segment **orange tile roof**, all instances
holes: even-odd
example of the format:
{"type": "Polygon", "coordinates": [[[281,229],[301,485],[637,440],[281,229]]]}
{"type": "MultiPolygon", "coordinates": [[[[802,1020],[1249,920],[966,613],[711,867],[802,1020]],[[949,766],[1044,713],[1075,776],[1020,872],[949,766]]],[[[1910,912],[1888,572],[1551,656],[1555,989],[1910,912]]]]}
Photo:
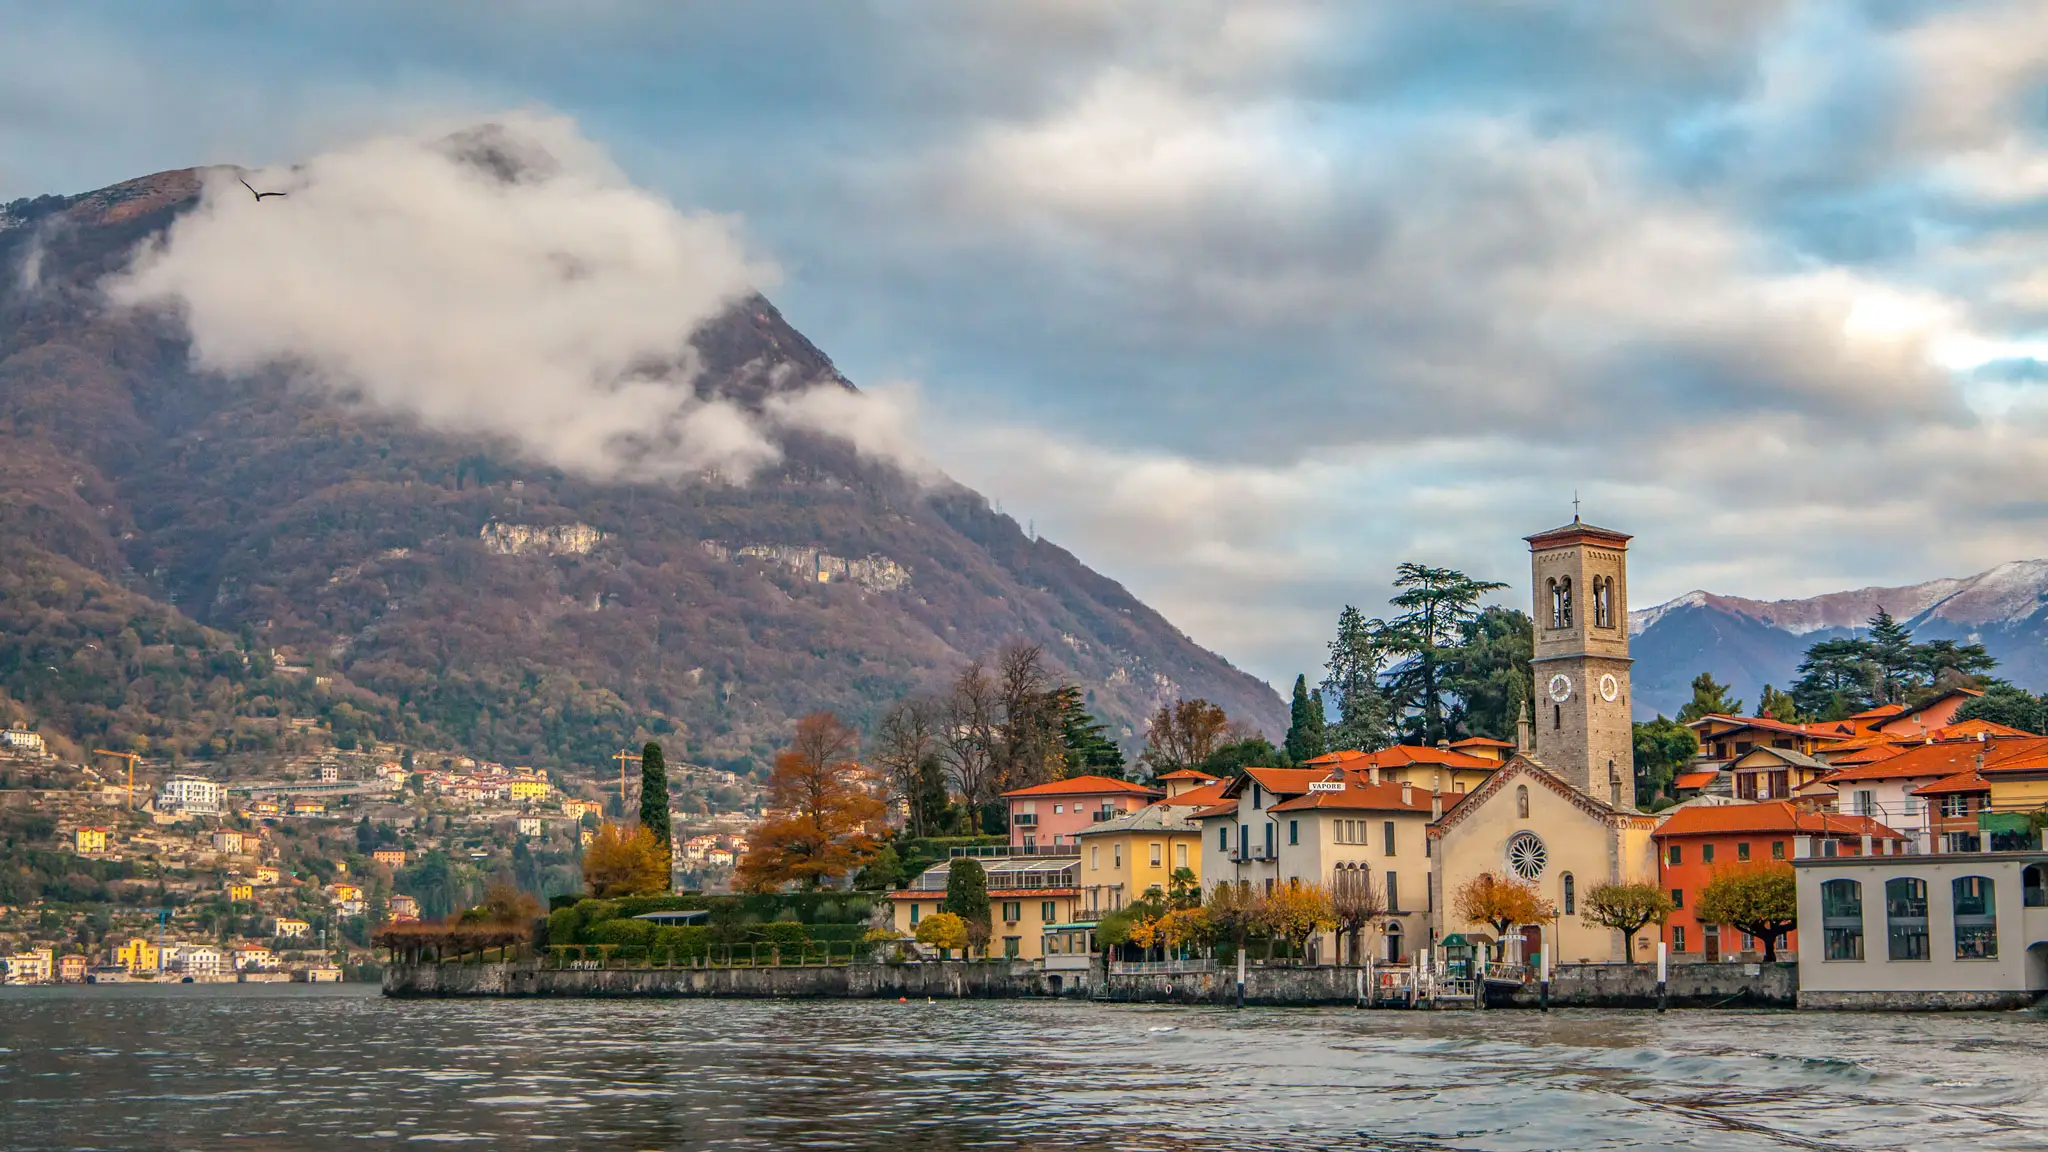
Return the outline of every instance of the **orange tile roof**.
{"type": "Polygon", "coordinates": [[[1178,780],[1190,780],[1213,781],[1219,779],[1210,774],[1191,769],[1181,769],[1156,777],[1156,781],[1160,782],[1178,780]]]}
{"type": "Polygon", "coordinates": [[[1241,791],[1245,780],[1255,781],[1265,791],[1281,795],[1294,795],[1306,793],[1310,782],[1330,779],[1331,772],[1327,769],[1246,767],[1243,776],[1232,782],[1231,795],[1241,791]]]}
{"type": "Polygon", "coordinates": [[[1987,741],[1967,740],[1911,745],[1897,755],[1871,763],[1845,767],[1823,779],[1830,784],[1847,781],[1922,777],[1944,777],[1974,767],[1980,754],[1984,756],[1987,767],[2048,750],[2048,736],[2027,739],[1987,741]]]}
{"type": "Polygon", "coordinates": [[[1354,779],[1347,781],[1343,792],[1310,792],[1273,806],[1271,811],[1294,811],[1322,809],[1419,812],[1425,814],[1431,813],[1431,791],[1409,785],[1407,803],[1402,801],[1403,785],[1391,781],[1375,785],[1354,779]]]}
{"type": "Polygon", "coordinates": [[[1238,804],[1233,800],[1197,810],[1189,815],[1189,819],[1198,820],[1210,818],[1236,815],[1239,808],[1238,804]]]}
{"type": "MultiPolygon", "coordinates": [[[[1455,750],[1456,746],[1446,749],[1408,745],[1396,745],[1370,753],[1343,749],[1306,761],[1309,766],[1340,767],[1347,771],[1361,770],[1377,765],[1383,769],[1420,764],[1491,771],[1500,767],[1499,762],[1455,750]]],[[[1499,742],[1485,742],[1484,746],[1513,747],[1499,742]]],[[[1462,743],[1473,744],[1485,739],[1476,738],[1462,743]]]]}
{"type": "Polygon", "coordinates": [[[2016,738],[2028,738],[2038,735],[1982,718],[1974,718],[1936,729],[1929,733],[1929,737],[1938,741],[1957,739],[1974,739],[1980,732],[1993,739],[2016,738]]]}
{"type": "Polygon", "coordinates": [[[1968,770],[1912,790],[1913,794],[1923,796],[1962,793],[1989,792],[1990,785],[1976,768],[1968,770]]]}
{"type": "Polygon", "coordinates": [[[1752,832],[1822,833],[1859,836],[1867,832],[1879,838],[1904,839],[1902,835],[1868,817],[1802,812],[1786,801],[1767,801],[1760,803],[1681,806],[1659,825],[1653,834],[1656,838],[1752,832]]]}
{"type": "Polygon", "coordinates": [[[1674,788],[1689,789],[1703,788],[1712,783],[1718,773],[1712,770],[1681,774],[1674,778],[1673,783],[1674,788]]]}
{"type": "Polygon", "coordinates": [[[1123,794],[1160,795],[1161,790],[1130,782],[1097,775],[1083,775],[1004,792],[1003,797],[1027,797],[1069,795],[1123,794]]]}
{"type": "Polygon", "coordinates": [[[1782,722],[1769,717],[1746,717],[1721,714],[1710,714],[1685,725],[1695,728],[1712,721],[1718,721],[1734,725],[1739,729],[1745,727],[1829,740],[1845,739],[1855,734],[1854,727],[1843,723],[1799,724],[1782,722]]]}
{"type": "Polygon", "coordinates": [[[1849,720],[1863,720],[1881,718],[1887,718],[1905,713],[1908,709],[1907,705],[1900,703],[1890,703],[1850,715],[1849,720]]]}
{"type": "Polygon", "coordinates": [[[1451,742],[1448,746],[1453,749],[1465,747],[1485,747],[1511,749],[1515,747],[1514,743],[1485,737],[1473,737],[1462,740],[1451,742]]]}
{"type": "Polygon", "coordinates": [[[1175,807],[1204,807],[1224,801],[1224,793],[1228,786],[1229,781],[1215,780],[1208,784],[1188,790],[1158,802],[1175,807]]]}

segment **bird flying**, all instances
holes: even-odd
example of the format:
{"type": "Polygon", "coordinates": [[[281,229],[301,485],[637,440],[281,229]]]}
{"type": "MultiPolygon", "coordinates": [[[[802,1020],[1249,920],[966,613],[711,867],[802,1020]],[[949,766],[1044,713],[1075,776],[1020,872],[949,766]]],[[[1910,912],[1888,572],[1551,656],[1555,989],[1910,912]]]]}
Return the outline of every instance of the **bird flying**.
{"type": "Polygon", "coordinates": [[[248,189],[259,203],[262,198],[269,197],[285,197],[287,194],[283,192],[259,192],[249,185],[247,181],[238,177],[238,182],[242,183],[244,187],[248,189]]]}

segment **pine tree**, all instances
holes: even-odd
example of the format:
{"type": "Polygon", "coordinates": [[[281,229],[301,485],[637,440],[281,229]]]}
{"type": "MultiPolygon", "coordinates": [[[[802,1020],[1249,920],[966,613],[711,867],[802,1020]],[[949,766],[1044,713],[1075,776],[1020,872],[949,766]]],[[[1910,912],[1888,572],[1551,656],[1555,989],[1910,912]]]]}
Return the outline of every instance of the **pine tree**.
{"type": "Polygon", "coordinates": [[[943,833],[949,816],[950,802],[943,762],[935,752],[927,755],[918,763],[914,789],[911,799],[911,825],[914,836],[935,836],[943,833]]]}
{"type": "Polygon", "coordinates": [[[658,742],[649,741],[643,746],[639,821],[654,837],[665,851],[671,842],[671,831],[668,781],[662,748],[658,742]]]}
{"type": "Polygon", "coordinates": [[[1881,605],[1876,614],[1867,621],[1871,629],[1867,650],[1869,659],[1877,670],[1876,694],[1881,703],[1901,702],[1920,684],[1917,666],[1919,662],[1910,630],[1895,620],[1881,605]]]}
{"type": "Polygon", "coordinates": [[[1311,696],[1304,675],[1298,675],[1293,690],[1291,706],[1290,725],[1284,740],[1284,749],[1289,760],[1298,766],[1324,752],[1324,725],[1320,712],[1319,699],[1311,696]]]}
{"type": "Polygon", "coordinates": [[[1326,749],[1373,751],[1387,746],[1393,711],[1379,685],[1379,671],[1385,655],[1377,639],[1386,629],[1385,621],[1365,619],[1355,607],[1347,605],[1340,613],[1336,638],[1329,643],[1328,675],[1323,682],[1324,700],[1336,707],[1338,721],[1327,726],[1326,749]]]}
{"type": "Polygon", "coordinates": [[[1413,730],[1425,746],[1447,737],[1444,672],[1445,654],[1465,642],[1464,625],[1478,616],[1478,599],[1486,593],[1506,587],[1504,583],[1474,579],[1459,571],[1407,562],[1398,565],[1395,586],[1401,589],[1389,602],[1404,613],[1380,626],[1376,644],[1390,655],[1407,658],[1389,674],[1396,699],[1416,713],[1413,730]]]}
{"type": "Polygon", "coordinates": [[[1707,715],[1741,715],[1742,702],[1728,697],[1729,686],[1716,681],[1710,672],[1702,672],[1691,681],[1693,698],[1678,711],[1677,723],[1688,724],[1707,715]]]}

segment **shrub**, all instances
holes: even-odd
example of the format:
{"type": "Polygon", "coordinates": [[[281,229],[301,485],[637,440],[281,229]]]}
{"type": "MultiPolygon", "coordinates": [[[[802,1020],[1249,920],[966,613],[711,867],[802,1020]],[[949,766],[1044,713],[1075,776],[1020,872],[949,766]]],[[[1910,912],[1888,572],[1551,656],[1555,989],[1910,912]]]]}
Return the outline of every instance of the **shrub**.
{"type": "Polygon", "coordinates": [[[596,925],[587,933],[590,943],[605,945],[631,945],[646,946],[653,936],[654,925],[646,921],[630,919],[613,919],[596,925]]]}
{"type": "Polygon", "coordinates": [[[799,947],[811,940],[810,934],[804,924],[779,921],[762,926],[756,930],[757,939],[762,943],[780,946],[785,948],[799,947]]]}

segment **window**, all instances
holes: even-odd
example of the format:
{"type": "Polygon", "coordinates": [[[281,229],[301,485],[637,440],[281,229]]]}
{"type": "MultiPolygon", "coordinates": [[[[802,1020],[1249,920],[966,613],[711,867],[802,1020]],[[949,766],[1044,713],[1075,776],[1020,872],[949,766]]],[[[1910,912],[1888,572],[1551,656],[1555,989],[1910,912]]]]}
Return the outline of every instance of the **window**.
{"type": "Polygon", "coordinates": [[[1672,929],[1672,952],[1684,952],[1686,945],[1685,928],[1681,925],[1675,925],[1672,929]]]}
{"type": "Polygon", "coordinates": [[[1252,807],[1256,810],[1262,808],[1262,798],[1260,785],[1255,782],[1253,788],[1253,792],[1252,807]]]}
{"type": "Polygon", "coordinates": [[[1828,959],[1864,959],[1864,886],[1850,879],[1832,879],[1821,886],[1821,932],[1825,937],[1825,954],[1828,959]]]}
{"type": "Polygon", "coordinates": [[[1189,849],[1187,844],[1181,843],[1176,845],[1175,855],[1177,868],[1188,868],[1189,849]]]}
{"type": "Polygon", "coordinates": [[[1838,856],[1840,844],[1836,841],[1828,838],[1820,843],[1821,854],[1822,858],[1832,858],[1838,856]]]}
{"type": "Polygon", "coordinates": [[[1516,797],[1518,817],[1524,819],[1529,817],[1530,811],[1528,786],[1524,785],[1517,785],[1516,797]]]}
{"type": "Polygon", "coordinates": [[[1595,615],[1595,626],[1601,628],[1612,627],[1611,615],[1612,581],[1611,577],[1595,577],[1593,583],[1593,599],[1595,615]]]}
{"type": "Polygon", "coordinates": [[[1946,817],[1962,817],[1969,815],[1969,799],[1967,795],[1957,794],[1943,796],[1941,807],[1941,814],[1946,817]]]}
{"type": "MultiPolygon", "coordinates": [[[[1099,845],[1090,846],[1090,862],[1089,866],[1091,870],[1099,869],[1099,845]]],[[[1223,837],[1226,848],[1227,846],[1227,828],[1218,830],[1223,833],[1223,837]]]]}
{"type": "Polygon", "coordinates": [[[1747,861],[1751,859],[1750,846],[1749,842],[1739,842],[1737,845],[1737,857],[1738,861],[1747,861]]]}
{"type": "Polygon", "coordinates": [[[1055,803],[1054,810],[1055,814],[1063,814],[1063,805],[1055,803]]]}
{"type": "Polygon", "coordinates": [[[1219,851],[1227,852],[1229,848],[1229,825],[1219,825],[1219,842],[1218,847],[1219,851]]]}
{"type": "Polygon", "coordinates": [[[1673,844],[1668,847],[1668,864],[1672,866],[1680,865],[1682,861],[1682,847],[1677,844],[1673,844]]]}
{"type": "Polygon", "coordinates": [[[1121,845],[1116,843],[1113,847],[1113,868],[1121,869],[1121,845]]]}
{"type": "Polygon", "coordinates": [[[1561,730],[1561,705],[1553,704],[1553,726],[1554,730],[1561,730]]]}
{"type": "Polygon", "coordinates": [[[1397,913],[1401,910],[1399,897],[1398,878],[1396,874],[1390,871],[1385,874],[1385,884],[1388,913],[1397,913]]]}
{"type": "Polygon", "coordinates": [[[1288,841],[1289,845],[1298,845],[1299,841],[1298,831],[1298,820],[1290,820],[1288,823],[1288,841]]]}
{"type": "Polygon", "coordinates": [[[1774,770],[1769,773],[1769,791],[1772,798],[1784,799],[1790,796],[1789,775],[1788,770],[1774,770]]]}
{"type": "Polygon", "coordinates": [[[1736,794],[1739,799],[1754,800],[1758,798],[1756,773],[1740,773],[1735,776],[1736,794]]]}
{"type": "Polygon", "coordinates": [[[1163,861],[1163,845],[1158,842],[1150,842],[1150,865],[1155,868],[1161,866],[1163,861]]]}
{"type": "Polygon", "coordinates": [[[1265,849],[1266,854],[1269,858],[1275,855],[1275,841],[1276,825],[1269,822],[1264,827],[1265,849]]]}
{"type": "Polygon", "coordinates": [[[1715,846],[1711,843],[1706,843],[1701,846],[1701,860],[1702,864],[1712,864],[1715,857],[1715,846]]]}
{"type": "Polygon", "coordinates": [[[1383,828],[1384,856],[1392,856],[1396,854],[1395,822],[1391,821],[1384,821],[1383,828]]]}
{"type": "Polygon", "coordinates": [[[1772,842],[1772,860],[1783,860],[1785,857],[1785,842],[1781,840],[1772,842]]]}
{"type": "Polygon", "coordinates": [[[1684,909],[1683,894],[1682,889],[1675,888],[1671,890],[1672,902],[1674,909],[1684,909]]]}
{"type": "Polygon", "coordinates": [[[1249,825],[1239,825],[1239,856],[1241,860],[1250,856],[1249,833],[1249,825]]]}
{"type": "Polygon", "coordinates": [[[1927,885],[1919,878],[1898,878],[1887,882],[1885,890],[1888,932],[1888,956],[1891,961],[1929,960],[1927,885]]]}
{"type": "Polygon", "coordinates": [[[1057,921],[1056,903],[1052,901],[1043,901],[1041,905],[1041,919],[1044,924],[1051,924],[1057,921]]]}
{"type": "Polygon", "coordinates": [[[1575,893],[1575,879],[1571,873],[1564,873],[1562,879],[1563,905],[1563,914],[1568,916],[1576,914],[1575,893]]]}
{"type": "Polygon", "coordinates": [[[1006,901],[1002,903],[1002,919],[1007,922],[1015,922],[1021,920],[1021,902],[1006,901]]]}
{"type": "Polygon", "coordinates": [[[1996,959],[1998,952],[1995,895],[1992,879],[1982,876],[1957,877],[1952,883],[1955,954],[1957,959],[1996,959]]]}
{"type": "Polygon", "coordinates": [[[1856,791],[1854,810],[1855,814],[1863,816],[1874,816],[1876,812],[1876,805],[1874,791],[1866,789],[1856,791]]]}
{"type": "Polygon", "coordinates": [[[919,923],[921,910],[921,905],[912,902],[910,909],[910,924],[914,927],[919,923]]]}
{"type": "Polygon", "coordinates": [[[1005,936],[1004,941],[1004,954],[1006,959],[1016,959],[1020,956],[1021,942],[1021,937],[1015,936],[1005,936]]]}

